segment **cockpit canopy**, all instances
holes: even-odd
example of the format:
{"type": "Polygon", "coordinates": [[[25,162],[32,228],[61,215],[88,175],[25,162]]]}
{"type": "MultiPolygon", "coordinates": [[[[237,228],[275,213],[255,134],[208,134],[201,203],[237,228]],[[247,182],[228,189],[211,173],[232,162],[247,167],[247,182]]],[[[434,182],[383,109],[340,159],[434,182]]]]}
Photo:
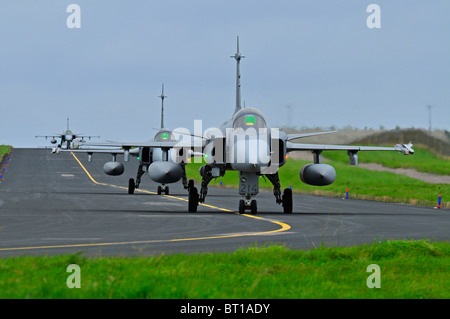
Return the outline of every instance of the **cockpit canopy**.
{"type": "Polygon", "coordinates": [[[174,140],[173,135],[170,131],[162,130],[157,132],[154,138],[155,141],[162,142],[172,141],[174,140]]]}
{"type": "Polygon", "coordinates": [[[244,108],[239,111],[234,115],[233,120],[233,129],[243,129],[244,131],[251,128],[255,129],[257,133],[259,129],[264,128],[268,128],[263,114],[259,111],[253,108],[244,108]]]}

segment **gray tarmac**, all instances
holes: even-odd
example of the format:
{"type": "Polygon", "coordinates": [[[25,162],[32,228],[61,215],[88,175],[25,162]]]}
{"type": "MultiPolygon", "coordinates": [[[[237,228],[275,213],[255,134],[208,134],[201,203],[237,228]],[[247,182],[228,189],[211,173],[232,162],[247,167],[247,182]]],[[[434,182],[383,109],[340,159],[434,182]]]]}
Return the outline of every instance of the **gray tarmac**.
{"type": "MultiPolygon", "coordinates": [[[[128,179],[136,175],[138,163],[135,157],[125,164],[125,174],[115,177],[104,175],[102,167],[105,162],[111,160],[111,156],[106,154],[94,154],[92,163],[87,162],[87,154],[77,153],[51,154],[50,149],[14,149],[3,179],[0,184],[0,257],[27,255],[48,255],[82,253],[87,256],[125,256],[232,251],[250,246],[278,243],[294,249],[308,249],[321,246],[349,246],[395,239],[424,239],[449,241],[450,211],[415,206],[295,194],[293,213],[288,215],[282,213],[282,207],[276,204],[272,191],[261,191],[257,197],[258,209],[257,216],[236,214],[240,197],[235,189],[210,187],[205,205],[201,205],[196,213],[187,213],[187,191],[183,189],[181,182],[169,185],[170,195],[156,195],[157,185],[144,175],[140,190],[133,195],[127,193],[128,179]]],[[[200,181],[199,176],[187,176],[200,181]]]]}

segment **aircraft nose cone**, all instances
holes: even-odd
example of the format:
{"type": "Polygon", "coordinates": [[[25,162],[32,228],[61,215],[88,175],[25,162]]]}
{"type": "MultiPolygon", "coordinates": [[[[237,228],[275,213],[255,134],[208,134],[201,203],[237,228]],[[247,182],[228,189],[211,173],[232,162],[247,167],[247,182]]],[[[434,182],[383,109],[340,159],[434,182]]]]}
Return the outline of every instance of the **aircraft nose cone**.
{"type": "Polygon", "coordinates": [[[164,161],[158,161],[152,163],[149,167],[149,175],[152,180],[156,182],[165,184],[168,183],[172,183],[176,182],[180,180],[182,176],[182,170],[180,165],[172,162],[164,161]]]}
{"type": "Polygon", "coordinates": [[[268,165],[270,161],[270,157],[269,153],[270,147],[267,142],[263,139],[258,139],[254,138],[256,139],[239,140],[235,143],[234,148],[234,154],[232,166],[235,170],[250,172],[260,172],[262,167],[264,167],[268,165]]]}
{"type": "Polygon", "coordinates": [[[72,141],[73,137],[73,135],[71,134],[66,134],[65,136],[65,140],[68,141],[72,141]]]}

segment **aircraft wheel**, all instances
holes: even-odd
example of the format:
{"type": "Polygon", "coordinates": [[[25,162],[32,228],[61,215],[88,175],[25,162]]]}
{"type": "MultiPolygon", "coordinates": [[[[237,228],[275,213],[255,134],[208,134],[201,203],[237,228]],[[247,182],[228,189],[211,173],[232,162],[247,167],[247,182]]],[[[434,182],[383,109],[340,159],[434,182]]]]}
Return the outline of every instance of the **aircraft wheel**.
{"type": "Polygon", "coordinates": [[[242,198],[239,202],[239,214],[244,214],[245,212],[245,203],[243,199],[242,198]]]}
{"type": "Polygon", "coordinates": [[[198,191],[196,187],[193,187],[189,189],[188,207],[188,211],[191,212],[195,212],[197,211],[199,196],[198,191]]]}
{"type": "Polygon", "coordinates": [[[283,210],[285,214],[289,214],[292,213],[293,207],[292,190],[288,188],[284,190],[282,200],[283,210]]]}
{"type": "Polygon", "coordinates": [[[169,195],[169,188],[170,187],[166,186],[164,191],[165,193],[165,195],[169,195]]]}
{"type": "Polygon", "coordinates": [[[134,194],[135,187],[135,183],[133,178],[130,178],[129,181],[128,190],[128,194],[134,194]]]}
{"type": "Polygon", "coordinates": [[[162,193],[162,187],[160,186],[158,186],[157,191],[158,195],[161,195],[162,193]]]}
{"type": "Polygon", "coordinates": [[[252,200],[251,203],[251,214],[256,214],[257,212],[257,204],[256,200],[252,200]]]}

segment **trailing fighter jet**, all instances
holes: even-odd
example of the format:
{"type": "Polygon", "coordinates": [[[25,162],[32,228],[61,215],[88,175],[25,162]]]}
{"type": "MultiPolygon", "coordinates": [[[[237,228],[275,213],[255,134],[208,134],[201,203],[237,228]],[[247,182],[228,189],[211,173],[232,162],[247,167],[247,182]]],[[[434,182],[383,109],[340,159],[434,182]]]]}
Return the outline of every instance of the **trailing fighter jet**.
{"type": "Polygon", "coordinates": [[[153,140],[141,143],[126,143],[116,142],[106,143],[84,144],[83,147],[99,146],[106,147],[110,149],[99,149],[94,148],[74,150],[74,152],[83,152],[88,154],[88,160],[91,161],[93,153],[109,153],[113,156],[112,161],[105,163],[103,169],[105,174],[113,176],[123,175],[124,167],[123,163],[117,161],[117,154],[123,154],[124,161],[129,161],[129,155],[137,157],[139,164],[136,179],[130,178],[128,186],[128,194],[134,194],[135,189],[139,188],[141,182],[141,178],[145,173],[154,181],[161,184],[158,187],[157,191],[160,196],[163,193],[169,195],[169,188],[166,184],[178,182],[181,178],[185,190],[193,186],[194,180],[187,181],[185,166],[188,161],[188,153],[193,153],[186,149],[186,155],[183,149],[172,149],[177,145],[181,144],[176,140],[174,134],[171,130],[164,128],[164,100],[167,96],[164,95],[164,84],[162,85],[161,102],[161,127],[155,135],[153,140]],[[112,150],[111,147],[118,147],[112,150]]]}
{"type": "Polygon", "coordinates": [[[347,151],[350,161],[350,165],[358,165],[357,151],[399,151],[406,155],[413,154],[412,144],[398,144],[393,147],[380,147],[333,145],[299,144],[290,142],[291,140],[314,135],[333,133],[331,132],[324,132],[301,134],[287,134],[277,129],[270,129],[267,125],[264,115],[257,108],[241,107],[240,62],[243,57],[239,50],[239,36],[237,42],[237,51],[233,57],[236,61],[236,105],[232,118],[222,124],[218,129],[214,129],[203,136],[202,150],[208,163],[200,168],[200,174],[202,178],[200,193],[195,186],[189,189],[189,195],[188,208],[189,212],[195,212],[199,203],[205,203],[209,183],[212,179],[222,176],[229,170],[239,171],[239,194],[243,197],[239,202],[239,213],[244,213],[247,209],[254,215],[257,211],[257,204],[254,198],[259,192],[259,177],[266,177],[273,185],[273,191],[276,203],[282,205],[284,213],[291,213],[293,208],[292,190],[288,188],[282,192],[278,173],[278,169],[286,163],[286,153],[298,150],[313,152],[314,162],[301,168],[300,173],[300,180],[308,185],[321,186],[330,185],[336,179],[336,171],[332,166],[321,163],[321,153],[325,150],[342,150],[347,151]]]}
{"type": "Polygon", "coordinates": [[[76,142],[83,143],[85,142],[84,138],[88,138],[89,140],[92,138],[98,138],[101,136],[94,136],[82,135],[74,134],[69,128],[69,117],[67,117],[67,129],[61,134],[50,135],[42,136],[37,135],[35,138],[42,137],[48,138],[52,138],[50,142],[53,144],[57,144],[57,138],[60,138],[60,142],[57,146],[57,148],[63,148],[63,147],[67,149],[77,148],[79,144],[74,142],[79,138],[82,139],[76,142]]]}
{"type": "MultiPolygon", "coordinates": [[[[160,195],[164,192],[167,196],[169,193],[169,188],[166,184],[178,182],[181,177],[184,188],[187,189],[193,185],[193,180],[187,181],[186,171],[185,168],[186,162],[182,161],[178,163],[171,162],[171,152],[176,150],[160,147],[154,147],[146,146],[139,148],[139,158],[140,162],[137,174],[136,181],[132,178],[129,179],[129,188],[128,193],[133,194],[135,189],[139,187],[142,175],[147,172],[152,180],[163,185],[158,187],[157,193],[160,195]]],[[[172,131],[164,128],[164,100],[167,96],[164,95],[164,84],[162,84],[162,92],[160,96],[161,100],[161,129],[155,134],[154,141],[157,142],[176,142],[174,135],[172,131]]],[[[127,147],[123,144],[119,146],[127,147]]]]}

